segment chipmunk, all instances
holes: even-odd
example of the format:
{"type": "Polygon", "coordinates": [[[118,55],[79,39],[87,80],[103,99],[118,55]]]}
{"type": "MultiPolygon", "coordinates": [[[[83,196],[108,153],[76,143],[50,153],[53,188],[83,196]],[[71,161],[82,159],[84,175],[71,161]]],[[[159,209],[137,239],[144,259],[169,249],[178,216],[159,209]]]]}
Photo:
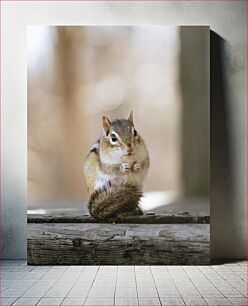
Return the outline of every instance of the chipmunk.
{"type": "Polygon", "coordinates": [[[90,196],[88,206],[90,214],[96,219],[101,221],[108,220],[113,220],[118,217],[143,214],[142,210],[139,206],[139,201],[142,195],[143,183],[149,167],[149,155],[146,145],[134,126],[133,119],[133,113],[132,111],[127,119],[118,119],[111,122],[107,116],[102,116],[102,123],[104,134],[94,145],[88,154],[84,163],[84,173],[88,192],[90,196]]]}

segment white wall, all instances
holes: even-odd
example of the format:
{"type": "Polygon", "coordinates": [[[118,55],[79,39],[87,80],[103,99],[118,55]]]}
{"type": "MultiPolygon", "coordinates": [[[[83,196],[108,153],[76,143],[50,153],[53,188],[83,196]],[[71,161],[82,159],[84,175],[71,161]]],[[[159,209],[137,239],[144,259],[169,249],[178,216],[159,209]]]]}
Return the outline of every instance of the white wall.
{"type": "Polygon", "coordinates": [[[211,216],[211,249],[212,258],[246,258],[246,252],[246,134],[246,1],[198,1],[186,2],[172,1],[143,3],[139,2],[86,2],[72,1],[64,2],[12,1],[4,1],[2,5],[2,151],[2,193],[1,220],[4,234],[3,253],[3,258],[26,258],[26,188],[27,148],[26,79],[26,25],[34,24],[69,25],[92,24],[96,25],[131,24],[196,25],[210,25],[211,30],[223,38],[224,45],[222,49],[223,63],[223,79],[225,92],[224,107],[218,109],[218,98],[214,101],[216,105],[212,106],[214,111],[214,123],[215,131],[212,130],[212,144],[218,148],[211,151],[211,168],[213,172],[211,185],[212,189],[211,216]],[[225,124],[218,126],[217,121],[222,119],[222,109],[225,109],[225,124]],[[227,159],[226,154],[227,144],[229,149],[227,159]],[[218,128],[228,130],[224,132],[218,128]]]}

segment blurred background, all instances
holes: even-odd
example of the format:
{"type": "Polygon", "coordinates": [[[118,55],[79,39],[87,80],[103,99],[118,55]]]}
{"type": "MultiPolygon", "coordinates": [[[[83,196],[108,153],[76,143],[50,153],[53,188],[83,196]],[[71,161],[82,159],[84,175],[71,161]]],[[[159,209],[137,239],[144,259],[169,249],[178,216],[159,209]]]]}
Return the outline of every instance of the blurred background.
{"type": "Polygon", "coordinates": [[[83,174],[83,162],[90,148],[102,133],[101,119],[102,115],[107,115],[111,118],[126,118],[133,109],[135,126],[146,142],[150,154],[151,166],[145,184],[145,196],[142,203],[145,210],[159,212],[209,212],[209,27],[121,26],[29,26],[28,31],[28,188],[28,208],[30,213],[36,209],[44,210],[56,208],[73,209],[87,209],[87,196],[83,174]]]}

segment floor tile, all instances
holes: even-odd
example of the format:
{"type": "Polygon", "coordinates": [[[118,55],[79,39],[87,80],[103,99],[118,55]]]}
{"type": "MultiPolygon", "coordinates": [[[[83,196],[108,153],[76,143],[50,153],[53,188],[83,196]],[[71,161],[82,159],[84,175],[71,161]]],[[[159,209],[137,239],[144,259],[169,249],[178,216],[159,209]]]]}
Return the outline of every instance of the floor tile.
{"type": "Polygon", "coordinates": [[[44,276],[46,272],[42,271],[41,272],[37,271],[39,272],[35,272],[31,271],[33,272],[28,273],[23,276],[22,280],[38,280],[42,278],[44,276]]]}
{"type": "Polygon", "coordinates": [[[162,306],[181,305],[185,305],[184,301],[180,298],[176,298],[162,297],[164,298],[160,298],[161,304],[162,306]]]}
{"type": "Polygon", "coordinates": [[[18,297],[22,296],[27,289],[8,289],[4,291],[1,294],[2,297],[18,297]]]}
{"type": "Polygon", "coordinates": [[[46,306],[50,305],[49,306],[53,305],[57,306],[61,304],[63,300],[63,298],[42,298],[38,303],[37,305],[42,305],[46,306]]]}
{"type": "Polygon", "coordinates": [[[161,304],[159,298],[156,298],[149,297],[145,298],[140,298],[138,299],[139,303],[139,306],[149,306],[147,305],[156,306],[160,306],[161,304]]]}
{"type": "Polygon", "coordinates": [[[29,306],[36,305],[40,299],[41,298],[33,297],[30,298],[26,297],[22,297],[18,299],[12,304],[15,305],[22,305],[27,306],[27,305],[29,306]]]}
{"type": "Polygon", "coordinates": [[[152,288],[146,287],[139,287],[137,288],[138,292],[138,297],[157,297],[158,295],[158,293],[155,287],[150,287],[152,288]]]}
{"type": "Polygon", "coordinates": [[[108,271],[108,270],[106,271],[100,270],[100,267],[97,273],[97,277],[107,278],[111,278],[116,277],[117,273],[117,271],[108,271]]]}
{"type": "Polygon", "coordinates": [[[8,272],[6,276],[4,277],[7,279],[15,280],[19,280],[23,279],[24,275],[25,275],[29,272],[24,271],[26,272],[8,272]]]}
{"type": "Polygon", "coordinates": [[[160,302],[164,305],[207,305],[246,305],[247,287],[246,267],[243,262],[229,265],[201,266],[107,266],[27,266],[26,261],[3,261],[2,268],[2,297],[1,301],[2,305],[10,305],[14,303],[20,305],[35,305],[38,301],[39,305],[80,305],[113,305],[115,300],[115,305],[153,305],[159,306],[160,302]]]}
{"type": "Polygon", "coordinates": [[[201,294],[194,288],[190,289],[178,289],[178,292],[179,290],[181,296],[184,297],[201,297],[201,294]]]}
{"type": "Polygon", "coordinates": [[[208,298],[204,298],[208,305],[213,306],[221,306],[232,305],[230,301],[226,298],[222,297],[224,298],[210,298],[206,297],[208,298]]]}
{"type": "Polygon", "coordinates": [[[183,299],[186,305],[198,306],[207,305],[207,304],[203,298],[199,297],[183,297],[183,299]]]}
{"type": "Polygon", "coordinates": [[[100,266],[99,268],[99,272],[117,272],[117,266],[100,266]]]}
{"type": "Polygon", "coordinates": [[[52,266],[48,265],[44,266],[43,265],[41,266],[35,266],[33,270],[33,272],[42,272],[40,271],[45,272],[49,271],[52,266]]]}
{"type": "Polygon", "coordinates": [[[47,292],[51,286],[51,284],[47,283],[49,284],[40,283],[42,284],[37,284],[33,286],[22,295],[25,297],[43,297],[47,292]]]}
{"type": "Polygon", "coordinates": [[[135,267],[133,266],[118,266],[118,273],[123,272],[127,272],[129,273],[132,272],[130,273],[134,272],[135,267]]]}
{"type": "Polygon", "coordinates": [[[65,265],[67,266],[58,265],[54,265],[56,266],[52,266],[49,271],[50,272],[63,272],[68,269],[69,266],[65,265]]]}
{"type": "Polygon", "coordinates": [[[157,288],[169,288],[171,289],[176,288],[176,287],[173,281],[169,280],[165,280],[161,279],[159,280],[155,280],[155,284],[157,288]]]}
{"type": "Polygon", "coordinates": [[[218,285],[218,290],[226,297],[243,297],[242,293],[241,293],[237,290],[231,286],[226,287],[222,288],[224,287],[219,287],[218,285]]]}
{"type": "Polygon", "coordinates": [[[66,270],[66,272],[83,272],[83,271],[85,268],[85,266],[80,265],[76,266],[78,265],[75,266],[71,265],[73,266],[69,266],[66,270]]]}
{"type": "Polygon", "coordinates": [[[116,287],[136,287],[136,283],[135,280],[134,280],[120,279],[122,280],[117,280],[116,285],[116,287]]]}
{"type": "Polygon", "coordinates": [[[174,289],[161,288],[157,288],[159,296],[160,297],[169,297],[173,298],[176,297],[180,297],[180,295],[177,289],[176,288],[174,289]]]}
{"type": "Polygon", "coordinates": [[[138,298],[133,298],[135,297],[131,298],[117,297],[115,299],[115,305],[122,306],[134,305],[138,305],[138,298]]]}
{"type": "Polygon", "coordinates": [[[105,306],[103,305],[109,306],[114,305],[114,298],[87,298],[84,305],[93,306],[91,305],[103,306],[101,305],[105,306]]]}
{"type": "Polygon", "coordinates": [[[136,278],[136,282],[138,287],[143,287],[141,288],[148,287],[154,287],[155,285],[155,284],[152,278],[146,279],[136,278]]]}
{"type": "Polygon", "coordinates": [[[228,298],[228,299],[233,305],[246,306],[248,305],[248,301],[247,298],[228,298]]]}
{"type": "Polygon", "coordinates": [[[115,297],[121,297],[130,298],[137,297],[137,289],[135,288],[129,288],[123,287],[125,288],[120,287],[118,288],[116,288],[115,295],[115,297]]]}
{"type": "Polygon", "coordinates": [[[95,280],[93,284],[94,289],[95,288],[100,287],[115,287],[115,281],[116,283],[115,279],[113,280],[105,279],[107,280],[95,280]]]}
{"type": "Polygon", "coordinates": [[[115,288],[113,287],[103,287],[101,288],[92,288],[89,293],[88,297],[107,297],[109,298],[114,297],[115,288]]]}
{"type": "Polygon", "coordinates": [[[93,266],[85,266],[84,272],[87,273],[91,272],[95,272],[95,273],[99,270],[99,266],[95,266],[91,265],[93,266]]]}
{"type": "Polygon", "coordinates": [[[205,297],[218,298],[222,298],[223,296],[223,294],[218,290],[214,288],[210,287],[206,287],[202,288],[199,287],[197,288],[201,296],[205,297]]]}
{"type": "Polygon", "coordinates": [[[52,297],[50,298],[65,297],[67,295],[71,288],[71,286],[61,286],[55,285],[49,289],[45,295],[45,297],[52,297]]]}
{"type": "Polygon", "coordinates": [[[12,303],[14,303],[17,298],[15,297],[11,297],[13,298],[8,297],[4,298],[6,297],[1,297],[0,304],[2,306],[12,305],[12,303]]]}
{"type": "Polygon", "coordinates": [[[95,277],[88,277],[84,275],[85,276],[78,276],[80,277],[76,280],[75,284],[79,284],[78,285],[82,284],[86,284],[90,285],[91,284],[95,281],[95,277]]]}
{"type": "Polygon", "coordinates": [[[88,294],[90,290],[90,286],[86,286],[83,284],[84,285],[77,286],[73,286],[71,290],[69,291],[67,296],[70,297],[87,297],[88,294]]]}
{"type": "Polygon", "coordinates": [[[83,306],[85,302],[86,299],[84,298],[65,298],[62,303],[61,305],[71,305],[75,306],[73,305],[83,306]]]}

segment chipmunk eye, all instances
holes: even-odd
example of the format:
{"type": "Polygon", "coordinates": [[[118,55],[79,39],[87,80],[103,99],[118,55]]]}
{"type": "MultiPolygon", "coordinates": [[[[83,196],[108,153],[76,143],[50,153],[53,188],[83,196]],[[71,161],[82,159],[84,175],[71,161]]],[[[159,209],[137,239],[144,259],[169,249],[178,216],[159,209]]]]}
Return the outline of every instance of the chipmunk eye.
{"type": "Polygon", "coordinates": [[[118,139],[117,139],[116,135],[112,133],[111,136],[111,141],[113,142],[117,142],[118,139]]]}
{"type": "Polygon", "coordinates": [[[134,137],[137,137],[138,134],[136,130],[134,128],[134,137]]]}

